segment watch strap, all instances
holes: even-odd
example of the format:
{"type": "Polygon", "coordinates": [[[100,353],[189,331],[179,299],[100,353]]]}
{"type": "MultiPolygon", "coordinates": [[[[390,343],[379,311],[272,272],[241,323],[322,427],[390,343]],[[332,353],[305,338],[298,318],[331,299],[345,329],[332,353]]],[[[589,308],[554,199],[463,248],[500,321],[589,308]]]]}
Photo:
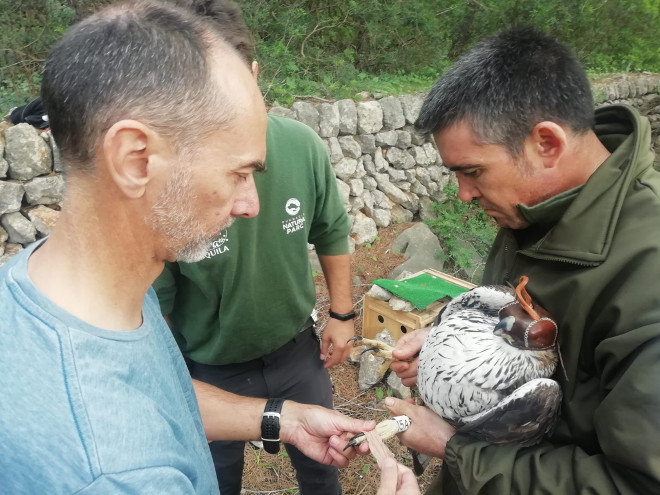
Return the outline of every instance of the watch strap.
{"type": "Polygon", "coordinates": [[[330,309],[329,314],[330,318],[336,319],[342,321],[347,321],[356,318],[356,312],[353,310],[348,313],[340,314],[342,313],[336,313],[331,310],[330,309]]]}
{"type": "Polygon", "coordinates": [[[268,399],[262,416],[261,427],[261,439],[263,443],[264,450],[269,453],[277,453],[280,448],[280,427],[281,411],[284,400],[275,398],[268,399]]]}

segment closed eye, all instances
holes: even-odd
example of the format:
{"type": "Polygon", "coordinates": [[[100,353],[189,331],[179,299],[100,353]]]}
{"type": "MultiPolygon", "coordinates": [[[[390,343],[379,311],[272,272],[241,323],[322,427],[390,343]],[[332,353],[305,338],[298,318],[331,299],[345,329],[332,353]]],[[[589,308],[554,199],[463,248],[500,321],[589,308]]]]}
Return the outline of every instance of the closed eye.
{"type": "Polygon", "coordinates": [[[478,168],[474,168],[476,169],[464,169],[460,170],[460,173],[466,177],[474,178],[478,177],[481,173],[482,170],[478,168]]]}

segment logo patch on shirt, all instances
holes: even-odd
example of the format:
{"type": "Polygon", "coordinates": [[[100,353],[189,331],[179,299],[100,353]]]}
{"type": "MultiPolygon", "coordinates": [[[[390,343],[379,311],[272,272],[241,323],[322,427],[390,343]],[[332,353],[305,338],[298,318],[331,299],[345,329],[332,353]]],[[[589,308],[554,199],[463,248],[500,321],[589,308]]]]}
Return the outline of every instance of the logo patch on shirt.
{"type": "Polygon", "coordinates": [[[299,214],[301,207],[300,199],[295,198],[289,198],[285,205],[285,211],[291,218],[282,221],[282,225],[283,229],[287,235],[302,229],[305,224],[305,218],[304,214],[299,214]]]}
{"type": "Polygon", "coordinates": [[[215,256],[229,251],[229,248],[227,244],[228,240],[228,230],[226,229],[221,232],[218,238],[213,241],[210,246],[205,257],[209,259],[215,256]]]}
{"type": "Polygon", "coordinates": [[[285,211],[291,216],[297,215],[300,210],[300,201],[296,198],[290,198],[286,203],[285,207],[285,211]]]}

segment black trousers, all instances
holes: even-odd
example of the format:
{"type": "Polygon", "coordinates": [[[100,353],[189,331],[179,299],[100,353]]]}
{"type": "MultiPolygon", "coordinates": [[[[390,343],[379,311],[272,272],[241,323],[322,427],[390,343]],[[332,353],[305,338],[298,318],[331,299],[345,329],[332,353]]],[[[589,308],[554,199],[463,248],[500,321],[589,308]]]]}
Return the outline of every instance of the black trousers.
{"type": "MultiPolygon", "coordinates": [[[[319,342],[311,324],[292,340],[271,354],[245,363],[218,366],[187,362],[192,377],[231,392],[250,397],[290,399],[300,403],[320,405],[329,408],[333,408],[332,387],[329,375],[319,357],[320,351],[319,342]]],[[[306,495],[341,495],[337,468],[321,464],[308,458],[292,445],[284,444],[295,470],[301,494],[306,495]]],[[[241,488],[245,442],[229,441],[219,441],[210,443],[221,495],[239,495],[241,488]]]]}

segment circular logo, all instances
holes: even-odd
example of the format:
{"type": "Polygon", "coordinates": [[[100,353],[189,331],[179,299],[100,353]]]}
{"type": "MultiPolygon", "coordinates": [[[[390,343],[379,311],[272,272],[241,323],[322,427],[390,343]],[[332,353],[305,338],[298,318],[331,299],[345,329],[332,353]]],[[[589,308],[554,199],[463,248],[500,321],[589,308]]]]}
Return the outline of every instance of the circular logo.
{"type": "Polygon", "coordinates": [[[294,198],[290,198],[286,203],[285,207],[285,211],[291,216],[297,215],[300,209],[300,202],[298,199],[294,198]]]}

